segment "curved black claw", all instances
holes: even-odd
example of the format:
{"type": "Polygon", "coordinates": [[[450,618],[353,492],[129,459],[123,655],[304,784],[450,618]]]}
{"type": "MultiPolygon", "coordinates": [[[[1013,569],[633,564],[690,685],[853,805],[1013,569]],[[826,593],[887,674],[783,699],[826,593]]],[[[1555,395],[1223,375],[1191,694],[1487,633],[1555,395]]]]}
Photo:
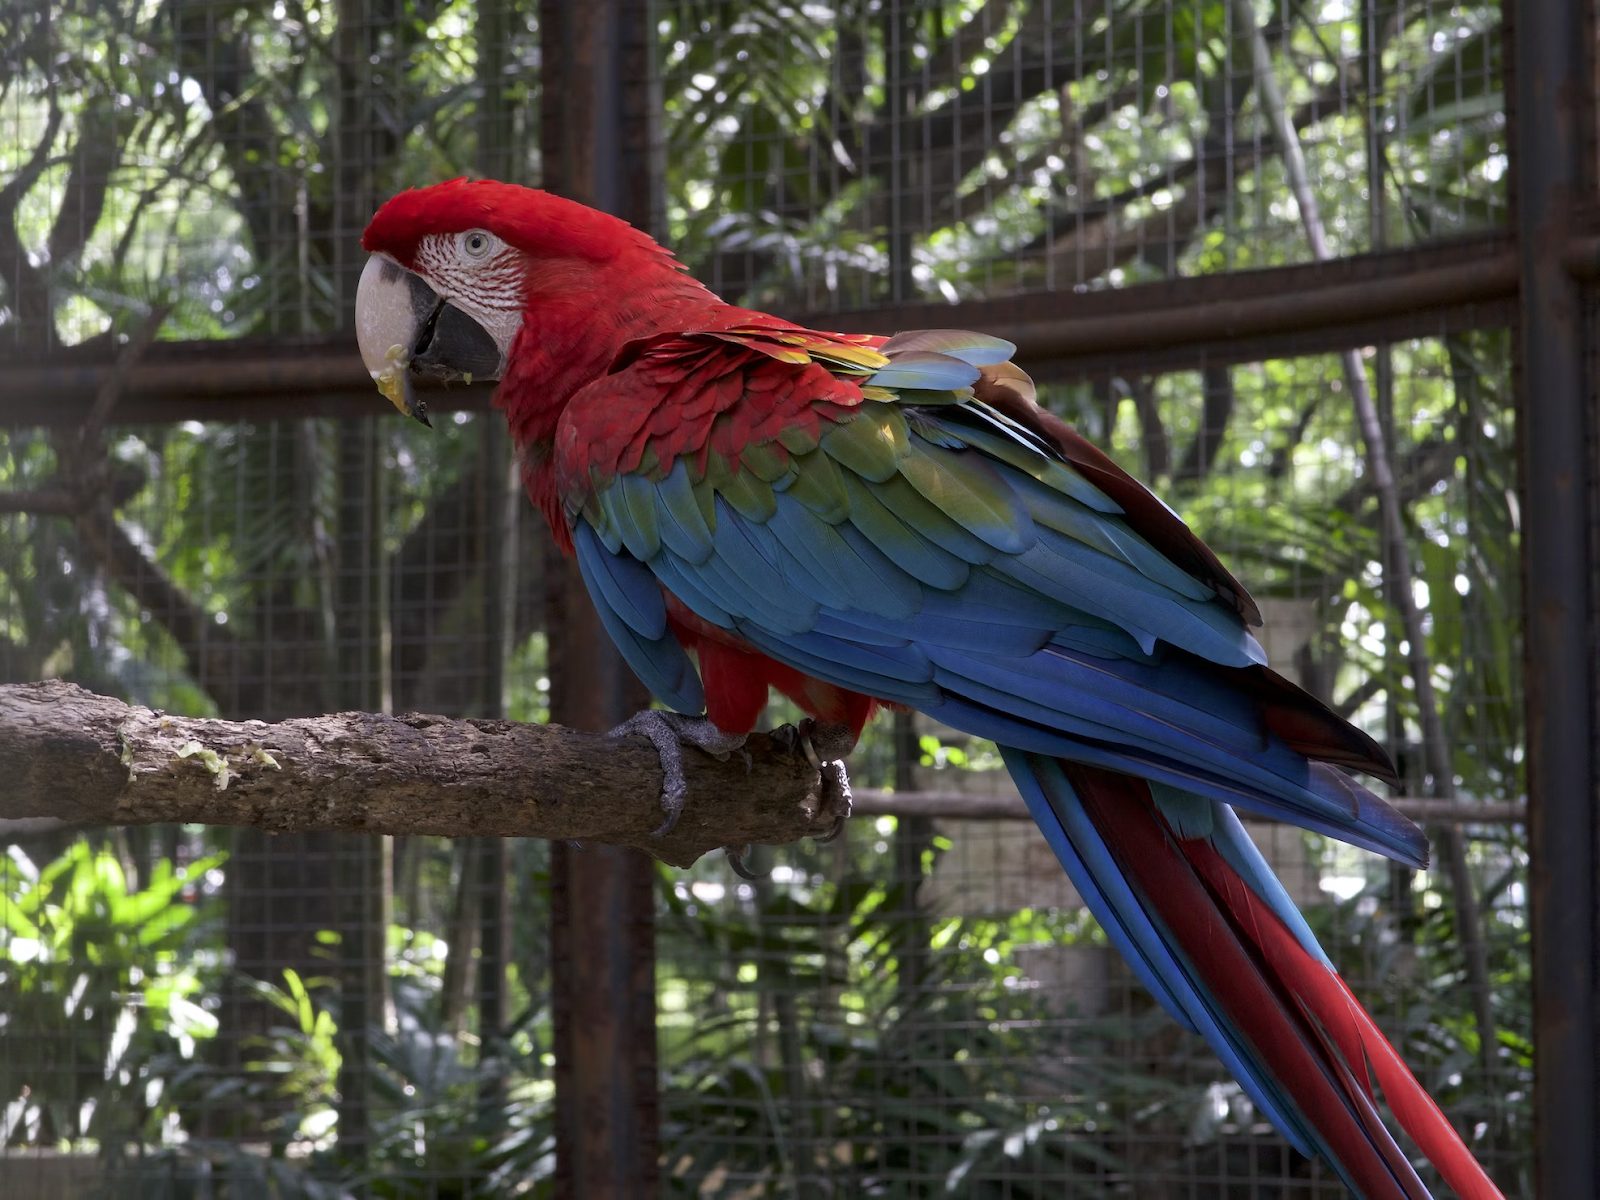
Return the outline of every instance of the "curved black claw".
{"type": "Polygon", "coordinates": [[[836,818],[828,833],[813,838],[814,844],[826,844],[836,840],[843,831],[847,820],[847,816],[841,815],[836,818]]]}
{"type": "MultiPolygon", "coordinates": [[[[668,817],[651,835],[659,838],[671,832],[681,815],[687,795],[687,786],[683,772],[682,745],[692,745],[723,761],[735,750],[742,751],[746,736],[725,734],[708,720],[657,710],[647,710],[636,714],[609,732],[608,739],[639,733],[649,739],[660,756],[664,777],[661,805],[668,817]]],[[[745,752],[746,766],[750,766],[750,756],[745,752]]]]}
{"type": "Polygon", "coordinates": [[[767,878],[771,872],[752,872],[744,864],[744,856],[750,852],[751,847],[746,845],[738,850],[728,846],[724,848],[725,854],[730,866],[739,877],[748,881],[754,882],[767,878]]]}

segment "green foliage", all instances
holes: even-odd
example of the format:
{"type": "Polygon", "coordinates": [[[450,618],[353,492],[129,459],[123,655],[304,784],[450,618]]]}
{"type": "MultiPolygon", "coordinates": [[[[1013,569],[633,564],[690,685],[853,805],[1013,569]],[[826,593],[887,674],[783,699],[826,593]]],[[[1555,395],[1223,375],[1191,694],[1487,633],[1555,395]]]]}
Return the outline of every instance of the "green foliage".
{"type": "Polygon", "coordinates": [[[302,981],[297,972],[285,968],[283,989],[261,980],[246,979],[248,989],[289,1020],[287,1024],[272,1027],[265,1037],[249,1039],[243,1047],[248,1056],[243,1064],[244,1071],[268,1078],[256,1088],[290,1104],[293,1114],[292,1126],[284,1129],[288,1137],[325,1150],[332,1141],[321,1140],[335,1127],[337,1115],[334,1105],[342,1057],[337,1044],[337,1024],[330,1008],[314,1003],[312,989],[332,987],[334,980],[318,978],[302,981]]]}
{"type": "Polygon", "coordinates": [[[131,890],[118,856],[84,838],[40,869],[15,846],[0,864],[0,1040],[10,1047],[0,1058],[3,1143],[38,1146],[115,1144],[127,1138],[158,1142],[178,1131],[177,1110],[164,1092],[168,1078],[154,1064],[181,1069],[218,1030],[214,989],[221,972],[220,955],[207,947],[215,911],[196,889],[223,861],[222,855],[199,859],[180,869],[160,859],[144,887],[131,890]]]}
{"type": "Polygon", "coordinates": [[[930,918],[911,899],[921,875],[886,881],[867,841],[851,845],[849,874],[834,881],[812,874],[810,856],[791,851],[767,881],[742,887],[723,904],[721,886],[674,884],[661,926],[665,1137],[674,1195],[784,1195],[829,1188],[869,1194],[989,1194],[989,1175],[1038,1181],[1008,1195],[1100,1194],[1102,1171],[1128,1172],[1127,1136],[1185,1123],[1205,1085],[1145,1071],[1117,1047],[1170,1040],[1168,1022],[1147,1003],[1128,1013],[1096,1018],[1076,1015],[1072,1001],[1029,984],[1015,956],[1021,946],[1081,945],[1105,955],[1103,936],[1081,913],[1024,911],[990,918],[930,918]]]}

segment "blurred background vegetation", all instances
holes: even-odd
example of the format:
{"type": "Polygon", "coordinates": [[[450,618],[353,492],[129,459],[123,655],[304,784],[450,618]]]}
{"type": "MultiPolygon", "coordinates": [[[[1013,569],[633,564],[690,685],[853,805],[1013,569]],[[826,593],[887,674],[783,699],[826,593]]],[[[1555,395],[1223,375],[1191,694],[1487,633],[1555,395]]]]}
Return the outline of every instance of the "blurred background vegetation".
{"type": "MultiPolygon", "coordinates": [[[[0,882],[0,1186],[8,1195],[428,1197],[546,1195],[553,1164],[546,846],[515,842],[499,875],[475,841],[294,838],[187,827],[113,831],[8,828],[0,882]]],[[[683,1195],[1231,1195],[1230,1179],[1277,1197],[1342,1194],[1266,1128],[1204,1049],[1172,1027],[1112,959],[1098,930],[1019,825],[884,818],[855,821],[839,844],[761,850],[764,880],[737,880],[720,859],[660,874],[657,942],[665,1180],[683,1195]]],[[[659,66],[665,239],[724,296],[789,314],[1102,288],[1308,262],[1312,255],[1261,105],[1240,4],[1213,0],[855,0],[815,3],[660,1],[651,8],[659,66]]],[[[0,356],[65,362],[107,350],[165,305],[162,340],[277,338],[285,355],[347,329],[362,225],[396,189],[468,172],[538,183],[539,8],[523,0],[14,0],[0,9],[0,356]]],[[[266,718],[342,708],[542,719],[547,712],[539,529],[518,499],[497,415],[462,411],[426,430],[376,415],[111,426],[102,451],[55,429],[7,423],[0,398],[0,489],[49,490],[92,452],[108,463],[104,505],[86,516],[0,515],[0,679],[62,678],[169,711],[266,718]]],[[[1390,445],[1416,578],[1395,585],[1340,360],[1321,354],[1171,371],[1040,369],[1044,399],[1170,501],[1264,602],[1273,663],[1391,746],[1414,795],[1424,794],[1423,732],[1392,586],[1409,586],[1420,609],[1459,796],[1509,802],[1524,794],[1511,338],[1490,328],[1363,349],[1390,445]]],[[[1255,6],[1337,255],[1492,235],[1505,225],[1507,157],[1499,6],[1411,0],[1277,0],[1255,6]]],[[[1465,871],[1412,873],[1313,836],[1261,834],[1336,961],[1510,1195],[1528,1195],[1530,1021],[1523,828],[1471,824],[1465,871]]],[[[852,762],[858,787],[1003,791],[993,749],[931,724],[879,720],[852,762]]]]}

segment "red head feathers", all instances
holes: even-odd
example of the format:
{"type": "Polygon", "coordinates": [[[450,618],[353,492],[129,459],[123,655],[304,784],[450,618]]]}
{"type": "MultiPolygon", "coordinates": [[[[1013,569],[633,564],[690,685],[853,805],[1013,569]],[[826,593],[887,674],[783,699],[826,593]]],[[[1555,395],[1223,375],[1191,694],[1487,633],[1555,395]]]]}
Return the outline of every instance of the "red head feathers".
{"type": "Polygon", "coordinates": [[[552,435],[561,411],[578,387],[605,374],[625,344],[662,331],[696,327],[724,307],[647,234],[612,216],[538,190],[491,181],[455,180],[398,194],[378,209],[361,240],[372,255],[356,299],[357,330],[364,360],[383,393],[403,411],[422,418],[424,401],[413,385],[420,379],[502,379],[496,403],[506,411],[517,445],[536,454],[552,435]]]}
{"type": "Polygon", "coordinates": [[[400,193],[381,206],[362,236],[363,249],[386,253],[404,266],[412,266],[418,242],[429,235],[484,228],[532,257],[575,257],[596,264],[608,262],[631,251],[670,261],[670,253],[644,233],[620,219],[544,191],[487,180],[458,179],[400,193]]]}

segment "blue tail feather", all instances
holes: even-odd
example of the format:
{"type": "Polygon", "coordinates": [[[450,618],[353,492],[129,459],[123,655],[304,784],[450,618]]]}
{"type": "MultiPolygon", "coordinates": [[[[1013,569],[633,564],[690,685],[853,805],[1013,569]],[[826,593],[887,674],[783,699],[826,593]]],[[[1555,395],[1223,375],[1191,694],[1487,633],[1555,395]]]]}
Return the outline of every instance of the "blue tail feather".
{"type": "Polygon", "coordinates": [[[1182,1026],[1205,1036],[1219,1057],[1265,1115],[1301,1153],[1312,1155],[1316,1142],[1314,1132],[1306,1128],[1285,1095],[1254,1060],[1249,1046],[1203,989],[1181,950],[1146,910],[1101,839],[1059,766],[1051,759],[1001,747],[1006,764],[1056,855],[1093,915],[1153,995],[1182,1026]]]}

